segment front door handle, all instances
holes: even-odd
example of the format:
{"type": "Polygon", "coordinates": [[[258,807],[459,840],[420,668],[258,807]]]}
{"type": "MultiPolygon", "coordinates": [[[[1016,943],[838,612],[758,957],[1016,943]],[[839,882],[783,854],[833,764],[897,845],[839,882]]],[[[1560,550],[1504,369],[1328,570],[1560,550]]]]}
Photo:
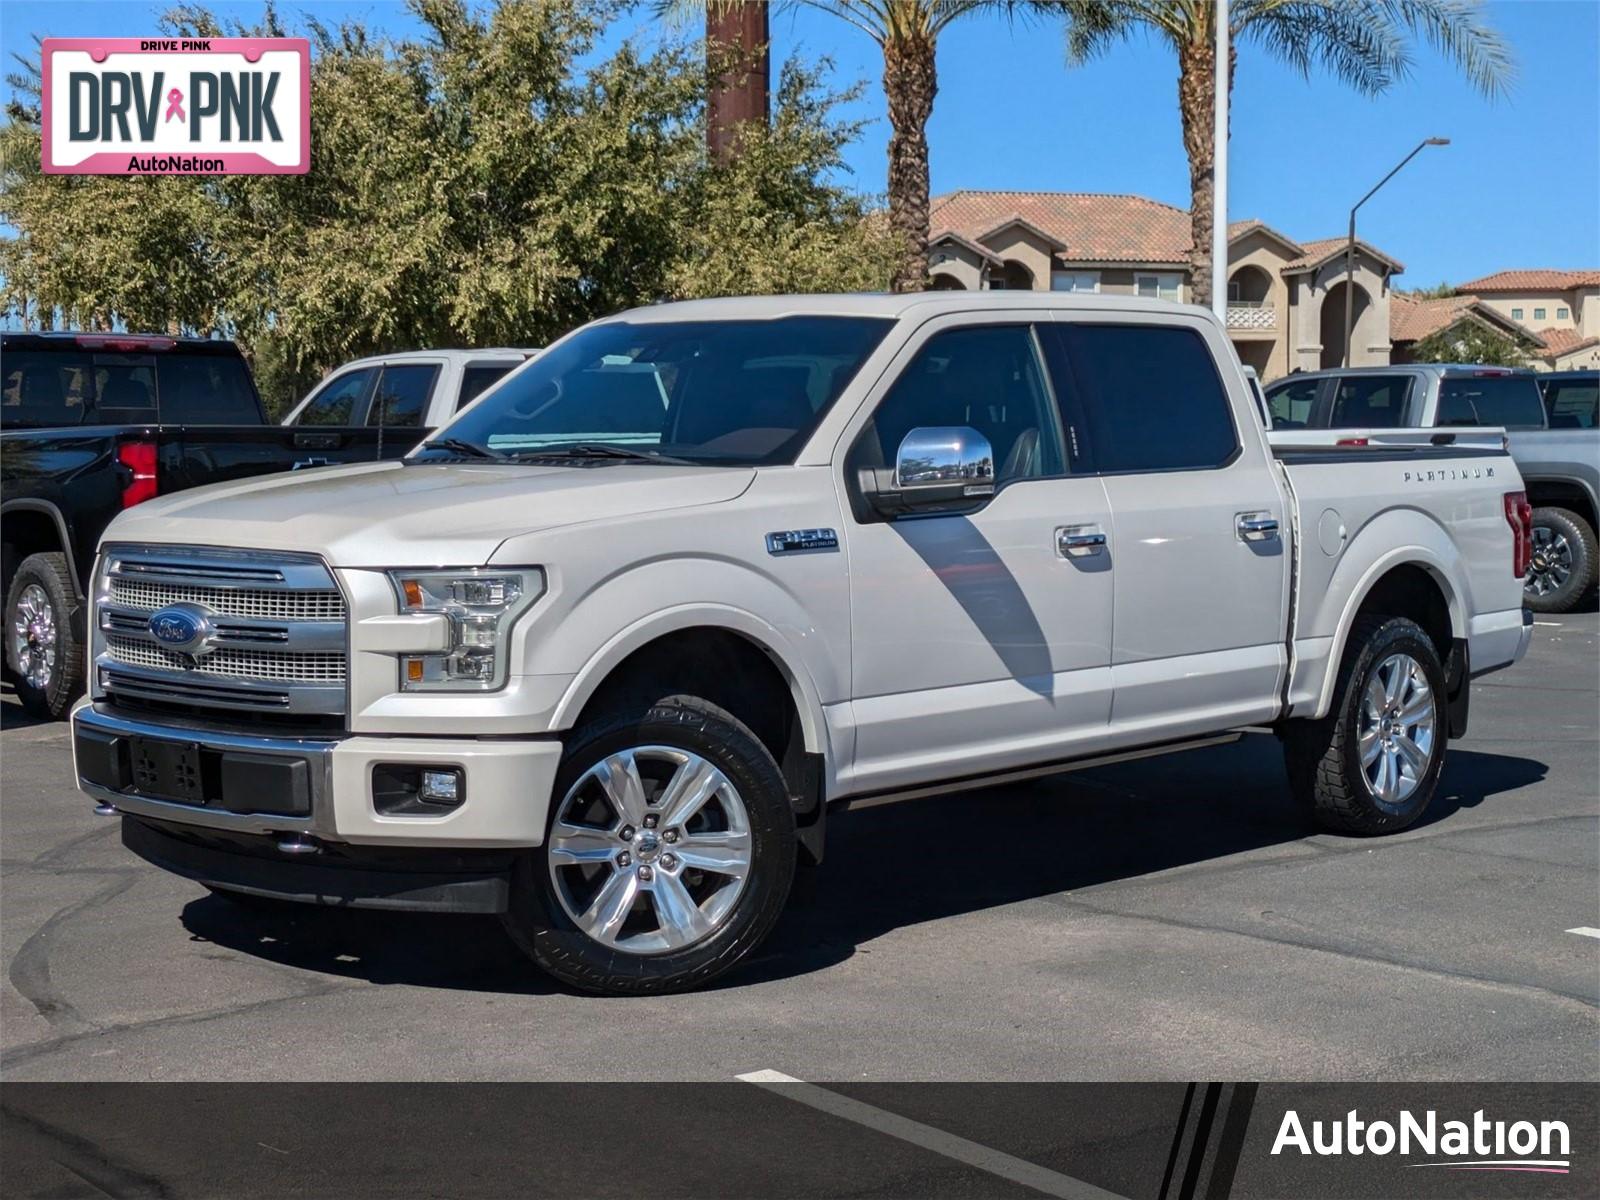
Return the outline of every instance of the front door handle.
{"type": "Polygon", "coordinates": [[[1083,557],[1102,553],[1106,545],[1106,536],[1103,530],[1094,525],[1076,525],[1057,528],[1057,552],[1063,557],[1083,557]]]}
{"type": "Polygon", "coordinates": [[[1278,537],[1279,521],[1268,512],[1239,513],[1236,519],[1237,536],[1243,541],[1263,541],[1278,537]]]}

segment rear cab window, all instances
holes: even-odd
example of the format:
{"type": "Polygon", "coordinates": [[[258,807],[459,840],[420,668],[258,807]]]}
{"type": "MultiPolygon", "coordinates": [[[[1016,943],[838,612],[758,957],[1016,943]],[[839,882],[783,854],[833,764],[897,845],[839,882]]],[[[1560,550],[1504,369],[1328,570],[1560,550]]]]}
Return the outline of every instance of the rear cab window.
{"type": "Polygon", "coordinates": [[[1359,375],[1338,379],[1332,404],[1329,428],[1397,428],[1407,423],[1406,407],[1411,385],[1410,377],[1403,375],[1359,375]]]}
{"type": "Polygon", "coordinates": [[[1545,426],[1545,413],[1536,379],[1530,374],[1521,375],[1487,373],[1470,375],[1446,376],[1440,382],[1435,425],[1497,426],[1509,429],[1537,429],[1545,426]]]}
{"type": "Polygon", "coordinates": [[[148,353],[102,350],[63,340],[60,345],[6,350],[0,366],[0,424],[7,428],[37,428],[116,424],[206,424],[261,425],[261,410],[246,364],[237,352],[164,350],[148,353]]]}
{"type": "Polygon", "coordinates": [[[1195,329],[1172,325],[1071,323],[1054,326],[1055,342],[1061,353],[1053,365],[1064,403],[1081,405],[1089,431],[1094,468],[1101,473],[1131,473],[1222,468],[1234,460],[1239,450],[1238,432],[1217,365],[1202,336],[1195,329]]]}

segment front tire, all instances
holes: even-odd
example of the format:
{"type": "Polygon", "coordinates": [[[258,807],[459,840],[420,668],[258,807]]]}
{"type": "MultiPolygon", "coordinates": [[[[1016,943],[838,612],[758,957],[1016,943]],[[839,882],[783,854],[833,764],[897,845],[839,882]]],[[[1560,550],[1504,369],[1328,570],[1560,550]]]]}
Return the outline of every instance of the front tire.
{"type": "Polygon", "coordinates": [[[575,988],[603,994],[662,994],[700,987],[732,968],[765,938],[783,909],[794,876],[797,842],[792,807],[779,769],[765,746],[734,716],[699,698],[680,695],[583,723],[569,742],[555,783],[545,845],[523,856],[516,871],[505,924],[512,938],[547,971],[575,988]]]}
{"type": "Polygon", "coordinates": [[[1525,580],[1525,603],[1533,611],[1548,613],[1563,613],[1571,610],[1595,582],[1597,554],[1595,533],[1580,516],[1562,508],[1541,507],[1532,510],[1533,558],[1525,580]]]}
{"type": "Polygon", "coordinates": [[[18,566],[12,580],[5,606],[5,658],[22,706],[30,715],[45,720],[58,720],[67,715],[83,688],[83,651],[75,631],[79,610],[64,554],[42,553],[26,557],[18,566]]]}
{"type": "Polygon", "coordinates": [[[1359,617],[1352,630],[1339,673],[1332,710],[1326,718],[1293,722],[1285,731],[1284,750],[1291,789],[1324,829],[1343,833],[1377,834],[1401,831],[1421,818],[1434,794],[1445,756],[1448,730],[1444,671],[1432,639],[1408,618],[1359,617]]]}

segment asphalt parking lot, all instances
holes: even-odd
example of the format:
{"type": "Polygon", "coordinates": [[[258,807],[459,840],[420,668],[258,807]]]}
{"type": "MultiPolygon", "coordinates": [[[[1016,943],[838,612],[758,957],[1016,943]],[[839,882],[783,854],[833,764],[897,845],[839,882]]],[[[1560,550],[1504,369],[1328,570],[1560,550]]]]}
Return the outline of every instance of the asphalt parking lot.
{"type": "Polygon", "coordinates": [[[1391,839],[1366,840],[1313,833],[1287,799],[1276,743],[1268,737],[1024,785],[848,812],[831,821],[829,857],[758,957],[712,991],[670,998],[600,999],[568,993],[525,963],[491,919],[307,910],[260,918],[137,861],[72,785],[66,728],[28,723],[11,701],[0,707],[0,937],[8,970],[0,999],[1,1069],[8,1080],[720,1079],[772,1070],[803,1080],[1600,1079],[1600,618],[1592,612],[1541,620],[1527,661],[1475,684],[1471,736],[1452,747],[1440,794],[1423,824],[1391,839]]]}

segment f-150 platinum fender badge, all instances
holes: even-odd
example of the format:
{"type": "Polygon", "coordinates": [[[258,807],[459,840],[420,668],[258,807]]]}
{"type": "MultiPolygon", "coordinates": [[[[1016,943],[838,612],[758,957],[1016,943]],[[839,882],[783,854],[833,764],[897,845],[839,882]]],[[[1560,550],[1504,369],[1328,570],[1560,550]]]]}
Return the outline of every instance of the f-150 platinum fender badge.
{"type": "Polygon", "coordinates": [[[766,544],[769,554],[776,555],[805,552],[834,551],[838,550],[838,537],[836,531],[830,527],[772,532],[766,535],[766,544]]]}

